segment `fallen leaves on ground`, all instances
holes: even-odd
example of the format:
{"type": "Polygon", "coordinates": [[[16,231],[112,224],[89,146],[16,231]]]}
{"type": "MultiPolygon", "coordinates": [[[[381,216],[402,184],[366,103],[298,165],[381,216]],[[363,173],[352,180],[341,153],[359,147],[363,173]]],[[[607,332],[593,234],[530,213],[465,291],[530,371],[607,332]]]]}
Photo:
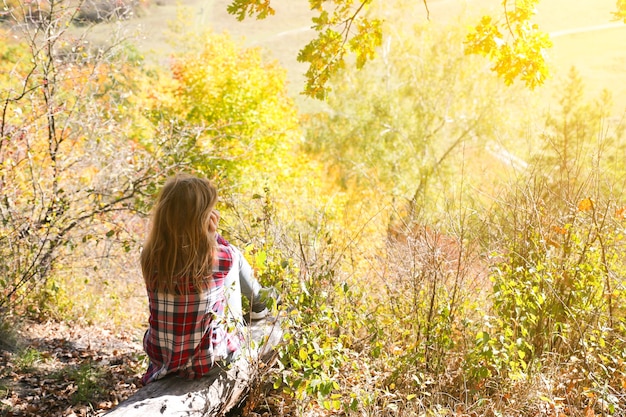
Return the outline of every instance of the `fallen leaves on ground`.
{"type": "Polygon", "coordinates": [[[15,352],[0,351],[0,416],[5,417],[29,416],[74,417],[100,416],[131,395],[137,390],[142,371],[145,367],[143,353],[136,336],[126,332],[91,326],[71,326],[60,323],[30,323],[20,331],[22,342],[15,352]]]}

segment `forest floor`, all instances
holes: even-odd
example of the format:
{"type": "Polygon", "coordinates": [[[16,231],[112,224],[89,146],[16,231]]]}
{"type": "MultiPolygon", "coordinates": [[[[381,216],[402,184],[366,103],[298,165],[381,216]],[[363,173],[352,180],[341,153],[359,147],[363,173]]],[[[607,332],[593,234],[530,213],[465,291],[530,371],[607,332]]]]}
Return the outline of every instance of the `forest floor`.
{"type": "Polygon", "coordinates": [[[6,350],[0,350],[0,417],[27,416],[100,416],[136,391],[144,368],[142,347],[133,332],[94,326],[83,326],[56,322],[40,323],[28,322],[17,331],[14,345],[6,350]]]}
{"type": "MultiPolygon", "coordinates": [[[[101,417],[132,395],[142,386],[140,379],[147,366],[147,360],[141,344],[141,332],[102,325],[87,326],[69,323],[47,322],[24,322],[7,337],[6,333],[0,333],[0,417],[101,417]]],[[[246,405],[248,415],[262,417],[272,415],[281,415],[293,405],[289,398],[277,391],[271,392],[271,384],[263,388],[263,395],[258,398],[249,398],[246,405]]]]}

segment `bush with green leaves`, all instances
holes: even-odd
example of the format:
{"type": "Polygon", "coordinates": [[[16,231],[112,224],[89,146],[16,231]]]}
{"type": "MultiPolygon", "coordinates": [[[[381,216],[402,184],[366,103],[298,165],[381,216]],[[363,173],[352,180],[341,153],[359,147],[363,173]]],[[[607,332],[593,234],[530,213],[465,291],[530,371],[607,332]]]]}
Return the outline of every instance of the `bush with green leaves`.
{"type": "Polygon", "coordinates": [[[580,386],[588,386],[609,377],[616,389],[624,378],[618,364],[623,362],[625,309],[624,278],[626,274],[624,204],[623,171],[611,162],[614,153],[619,151],[623,139],[621,128],[603,130],[605,115],[600,111],[589,111],[592,106],[583,104],[580,96],[581,82],[573,72],[563,93],[561,112],[547,117],[544,152],[536,157],[531,170],[489,214],[494,262],[491,269],[492,291],[492,308],[487,315],[483,328],[476,334],[474,347],[467,353],[468,376],[479,386],[484,385],[484,377],[503,384],[507,381],[524,380],[558,366],[578,369],[580,386]]]}

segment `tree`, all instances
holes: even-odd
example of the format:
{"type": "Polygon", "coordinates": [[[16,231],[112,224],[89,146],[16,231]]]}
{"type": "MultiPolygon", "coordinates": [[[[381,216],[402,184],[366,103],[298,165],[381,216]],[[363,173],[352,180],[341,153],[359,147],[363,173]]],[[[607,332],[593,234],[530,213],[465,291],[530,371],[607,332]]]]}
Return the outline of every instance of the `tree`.
{"type": "MultiPolygon", "coordinates": [[[[140,62],[118,33],[113,34],[110,42],[95,45],[87,41],[85,34],[77,35],[74,23],[83,2],[69,6],[64,0],[52,0],[44,3],[19,2],[9,15],[8,29],[0,33],[0,66],[3,70],[0,75],[0,224],[0,307],[12,306],[39,284],[45,282],[68,254],[86,247],[92,252],[85,258],[93,260],[96,243],[123,235],[125,221],[138,210],[137,202],[152,192],[159,177],[173,167],[149,152],[136,139],[125,117],[142,74],[140,62]]],[[[128,250],[133,242],[122,236],[119,241],[128,250]]]]}
{"type": "MultiPolygon", "coordinates": [[[[515,102],[514,90],[502,92],[500,85],[483,76],[482,65],[473,57],[467,57],[459,47],[464,37],[459,30],[430,26],[384,28],[391,33],[381,52],[381,58],[360,71],[338,75],[328,83],[332,89],[327,98],[329,111],[316,114],[309,124],[307,143],[311,151],[325,161],[344,187],[354,193],[356,199],[362,199],[361,193],[373,192],[379,197],[368,199],[374,204],[394,199],[400,207],[407,202],[406,221],[413,221],[419,207],[428,212],[444,202],[445,188],[457,189],[458,176],[448,174],[479,160],[482,165],[488,164],[483,149],[504,119],[507,105],[515,102]]],[[[506,124],[514,127],[516,122],[512,120],[506,124]]],[[[482,173],[484,168],[475,170],[482,173]]]]}
{"type": "Polygon", "coordinates": [[[185,153],[180,155],[189,164],[210,177],[218,179],[222,186],[233,187],[238,190],[257,188],[287,180],[294,174],[290,171],[294,147],[301,136],[295,106],[287,94],[285,71],[275,62],[265,62],[258,48],[243,48],[225,34],[204,33],[196,36],[187,34],[179,46],[182,51],[173,57],[170,68],[172,72],[155,84],[149,106],[149,117],[154,125],[163,125],[182,141],[185,153]],[[198,134],[182,134],[191,129],[198,134]]]}
{"type": "Polygon", "coordinates": [[[484,16],[479,23],[471,30],[466,39],[466,54],[479,54],[489,57],[494,63],[492,68],[499,76],[503,77],[505,83],[509,85],[519,78],[531,89],[543,84],[548,74],[548,68],[544,58],[544,51],[552,45],[547,34],[539,30],[538,25],[530,23],[535,12],[535,8],[539,0],[517,0],[511,8],[508,1],[504,0],[502,4],[504,9],[504,23],[499,23],[492,16],[484,16]]]}
{"type": "MultiPolygon", "coordinates": [[[[612,97],[605,89],[598,98],[592,102],[584,101],[584,83],[575,68],[571,68],[567,78],[559,90],[557,110],[546,115],[545,127],[541,137],[541,147],[533,159],[534,164],[541,170],[541,175],[545,177],[549,190],[543,198],[547,201],[563,201],[569,203],[586,198],[581,192],[586,189],[588,182],[599,173],[616,179],[623,178],[622,164],[616,163],[624,152],[623,138],[624,128],[623,123],[611,123],[610,112],[612,97]]],[[[606,180],[595,192],[610,194],[609,189],[616,185],[606,180]]],[[[570,208],[566,206],[563,210],[567,212],[570,208]]]]}
{"type": "MultiPolygon", "coordinates": [[[[304,94],[321,99],[328,93],[328,82],[331,76],[346,65],[346,56],[355,55],[356,67],[360,68],[375,56],[383,38],[382,19],[369,12],[375,2],[371,0],[310,0],[310,9],[315,12],[311,25],[318,36],[299,51],[298,60],[309,64],[304,94]]],[[[545,50],[552,46],[547,34],[531,21],[540,0],[502,0],[502,18],[484,16],[466,36],[466,53],[485,55],[494,62],[492,69],[508,84],[519,78],[531,89],[545,82],[548,71],[544,56],[545,50]]],[[[275,13],[270,0],[233,0],[227,10],[241,20],[249,16],[263,19],[275,13]]],[[[614,14],[616,19],[626,21],[626,0],[617,0],[617,10],[614,14]]],[[[428,15],[428,1],[423,0],[425,14],[428,15]]]]}

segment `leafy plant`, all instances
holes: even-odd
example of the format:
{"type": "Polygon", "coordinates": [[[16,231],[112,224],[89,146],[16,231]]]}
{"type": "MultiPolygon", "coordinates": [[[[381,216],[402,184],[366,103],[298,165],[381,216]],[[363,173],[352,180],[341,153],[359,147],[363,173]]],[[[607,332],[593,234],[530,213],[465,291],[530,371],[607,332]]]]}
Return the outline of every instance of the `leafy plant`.
{"type": "Polygon", "coordinates": [[[103,393],[102,389],[98,381],[102,376],[102,372],[98,367],[94,367],[93,364],[87,363],[83,363],[74,371],[69,373],[67,377],[74,380],[76,383],[76,391],[72,398],[75,403],[93,401],[94,398],[103,393]]]}
{"type": "Polygon", "coordinates": [[[93,404],[104,392],[99,380],[105,376],[105,374],[99,365],[91,361],[87,361],[75,366],[68,366],[59,371],[55,372],[51,377],[63,381],[73,381],[73,391],[71,394],[71,400],[73,404],[83,403],[86,404],[93,404]]]}
{"type": "Polygon", "coordinates": [[[547,33],[540,30],[538,25],[531,22],[539,0],[527,0],[517,1],[512,7],[506,0],[502,2],[504,13],[504,19],[501,23],[492,16],[484,16],[465,38],[466,54],[480,54],[486,56],[494,62],[492,70],[504,79],[505,84],[510,85],[518,78],[532,89],[543,84],[549,73],[548,65],[545,60],[545,51],[553,45],[547,33]]]}
{"type": "Polygon", "coordinates": [[[280,376],[275,382],[274,387],[281,388],[301,401],[311,397],[327,409],[337,409],[341,406],[340,396],[335,396],[340,387],[336,377],[347,359],[342,352],[344,348],[340,337],[336,335],[338,329],[336,315],[332,308],[325,303],[324,293],[310,293],[303,282],[298,289],[303,292],[297,297],[289,299],[295,309],[287,315],[287,325],[288,332],[285,336],[285,344],[280,348],[279,357],[284,368],[280,376]]]}
{"type": "Polygon", "coordinates": [[[30,347],[26,347],[18,352],[15,362],[16,367],[22,372],[30,372],[36,369],[40,363],[42,363],[45,359],[41,352],[34,348],[30,347]]]}
{"type": "Polygon", "coordinates": [[[299,133],[295,108],[286,91],[285,71],[274,62],[263,59],[259,48],[245,48],[225,34],[215,34],[207,32],[199,35],[184,34],[189,38],[182,44],[186,46],[174,58],[171,65],[171,78],[164,77],[157,84],[148,105],[148,116],[153,125],[173,132],[172,143],[176,146],[167,152],[185,165],[217,180],[219,184],[229,188],[233,187],[240,192],[261,189],[289,179],[289,168],[286,157],[293,148],[299,133]]]}
{"type": "MultiPolygon", "coordinates": [[[[272,375],[275,388],[292,396],[299,405],[300,412],[316,404],[328,409],[340,409],[345,402],[340,384],[340,373],[346,363],[346,343],[351,341],[351,328],[358,319],[353,314],[362,307],[347,302],[352,293],[347,283],[337,281],[339,259],[342,255],[330,249],[332,238],[327,234],[315,248],[312,240],[293,235],[293,230],[285,229],[279,219],[284,215],[280,207],[281,201],[275,198],[267,187],[262,194],[256,195],[249,207],[243,204],[231,203],[233,213],[223,212],[224,221],[230,226],[223,232],[247,240],[246,255],[262,285],[275,287],[280,293],[281,301],[275,313],[283,317],[284,339],[278,350],[280,370],[272,375]],[[243,220],[253,218],[252,222],[243,220]],[[243,209],[251,209],[249,213],[243,209]]],[[[320,232],[314,227],[308,233],[320,232]]],[[[304,226],[296,222],[299,228],[304,226]]]]}
{"type": "Polygon", "coordinates": [[[545,139],[548,148],[536,158],[534,168],[513,190],[505,204],[497,207],[491,217],[502,222],[492,229],[499,250],[492,255],[495,260],[491,273],[493,305],[482,330],[476,334],[475,345],[468,353],[468,373],[478,385],[485,377],[504,385],[507,381],[531,378],[535,374],[574,358],[580,359],[569,365],[590,376],[579,379],[580,384],[592,384],[600,378],[616,377],[608,363],[621,363],[621,353],[609,353],[607,339],[611,339],[617,346],[623,346],[620,330],[624,312],[621,307],[623,296],[623,220],[619,203],[624,190],[616,183],[610,155],[620,146],[621,127],[614,131],[602,130],[603,102],[596,106],[582,104],[581,83],[576,73],[572,71],[561,100],[561,112],[547,117],[545,139]],[[596,349],[604,352],[596,357],[596,349]]]}

